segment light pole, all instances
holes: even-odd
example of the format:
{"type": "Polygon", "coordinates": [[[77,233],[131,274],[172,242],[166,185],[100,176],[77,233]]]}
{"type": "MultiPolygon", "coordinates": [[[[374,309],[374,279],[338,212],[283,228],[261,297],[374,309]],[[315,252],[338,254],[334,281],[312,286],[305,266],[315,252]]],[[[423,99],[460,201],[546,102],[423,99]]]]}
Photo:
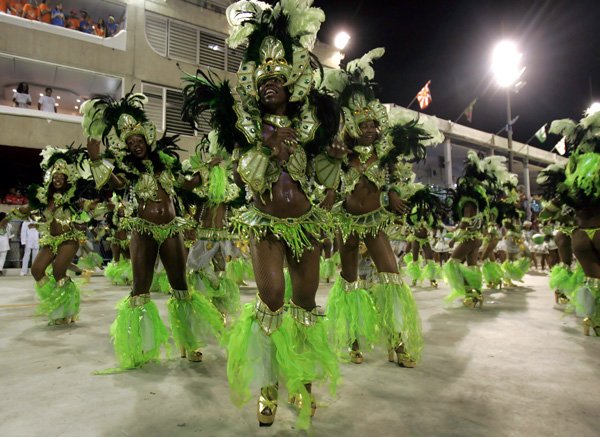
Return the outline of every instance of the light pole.
{"type": "Polygon", "coordinates": [[[508,170],[512,173],[513,165],[512,128],[511,101],[510,93],[512,89],[517,83],[517,81],[524,71],[525,67],[521,67],[520,62],[522,55],[518,50],[515,44],[509,41],[501,41],[495,47],[492,54],[492,70],[498,85],[506,89],[507,113],[507,133],[508,153],[509,157],[508,162],[508,170]]]}

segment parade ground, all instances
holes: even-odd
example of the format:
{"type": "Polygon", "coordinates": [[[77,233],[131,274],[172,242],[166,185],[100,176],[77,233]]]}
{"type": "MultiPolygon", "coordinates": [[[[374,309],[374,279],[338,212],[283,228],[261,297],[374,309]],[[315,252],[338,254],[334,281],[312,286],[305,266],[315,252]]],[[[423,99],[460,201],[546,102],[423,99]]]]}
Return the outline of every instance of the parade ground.
{"type": "MultiPolygon", "coordinates": [[[[444,308],[443,297],[450,291],[443,282],[438,289],[416,287],[414,293],[422,316],[425,345],[422,364],[411,370],[388,362],[386,350],[364,350],[364,364],[341,364],[343,379],[335,395],[330,395],[324,387],[315,387],[318,405],[312,428],[302,434],[324,436],[597,436],[600,417],[600,338],[583,336],[581,321],[555,305],[547,274],[533,273],[525,276],[523,286],[495,291],[486,290],[483,309],[444,308]]],[[[276,421],[271,428],[258,428],[255,399],[240,410],[231,403],[226,377],[226,353],[216,343],[203,348],[204,362],[195,364],[179,357],[174,346],[170,357],[137,370],[103,375],[94,373],[117,366],[109,336],[117,301],[128,293],[127,287],[115,287],[99,275],[83,288],[80,322],[69,326],[47,326],[46,319],[34,315],[36,302],[32,278],[10,275],[0,279],[0,436],[251,436],[296,436],[295,413],[287,403],[287,393],[281,393],[276,421]]],[[[256,291],[252,283],[242,289],[242,301],[253,301],[256,291]]],[[[153,294],[165,322],[167,295],[153,294]]],[[[324,306],[330,284],[320,284],[318,303],[324,306]]]]}

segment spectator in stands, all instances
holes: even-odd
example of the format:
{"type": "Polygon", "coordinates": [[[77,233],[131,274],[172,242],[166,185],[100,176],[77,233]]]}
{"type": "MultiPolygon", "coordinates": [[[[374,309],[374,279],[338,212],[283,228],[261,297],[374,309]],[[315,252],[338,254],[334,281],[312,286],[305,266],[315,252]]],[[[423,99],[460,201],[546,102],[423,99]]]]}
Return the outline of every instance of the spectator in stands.
{"type": "Polygon", "coordinates": [[[80,10],[81,17],[79,29],[82,32],[90,34],[93,32],[92,25],[91,25],[89,20],[89,16],[86,10],[80,10]]]}
{"type": "Polygon", "coordinates": [[[106,36],[106,26],[104,20],[100,17],[94,27],[94,32],[97,36],[104,37],[106,36]]]}
{"type": "Polygon", "coordinates": [[[22,17],[23,17],[23,13],[24,5],[22,1],[23,0],[11,0],[9,4],[9,10],[10,14],[15,16],[22,17]]]}
{"type": "Polygon", "coordinates": [[[80,20],[76,11],[75,10],[71,10],[68,18],[66,21],[66,27],[70,29],[79,30],[80,24],[80,20]]]}
{"type": "Polygon", "coordinates": [[[109,16],[108,20],[108,24],[106,26],[106,35],[107,37],[111,37],[115,35],[118,31],[119,27],[119,25],[115,20],[114,16],[109,16]]]}
{"type": "Polygon", "coordinates": [[[27,220],[22,223],[21,232],[21,243],[24,247],[24,251],[21,270],[21,276],[27,275],[30,261],[35,259],[39,250],[39,234],[36,223],[30,220],[27,220]]]}
{"type": "Polygon", "coordinates": [[[57,108],[55,104],[56,102],[52,95],[53,90],[48,86],[45,90],[45,95],[40,97],[38,101],[38,110],[46,112],[52,112],[57,113],[57,108]]]}
{"type": "Polygon", "coordinates": [[[56,26],[65,27],[65,16],[62,9],[62,3],[58,2],[52,11],[51,14],[51,24],[56,26]]]}
{"type": "Polygon", "coordinates": [[[38,8],[40,17],[40,21],[49,24],[51,24],[51,12],[50,8],[46,3],[47,0],[41,0],[41,3],[40,3],[38,8]]]}
{"type": "Polygon", "coordinates": [[[8,0],[0,0],[0,13],[8,13],[8,0]]]}
{"type": "Polygon", "coordinates": [[[13,95],[12,99],[14,103],[14,106],[21,108],[26,108],[32,104],[32,100],[29,92],[29,88],[27,82],[20,82],[15,93],[13,95]]]}
{"type": "Polygon", "coordinates": [[[30,0],[25,2],[23,9],[23,17],[33,21],[40,21],[39,8],[36,0],[30,0]]]}
{"type": "Polygon", "coordinates": [[[13,205],[24,205],[28,203],[27,198],[21,194],[20,190],[14,187],[11,187],[6,195],[3,200],[3,203],[13,205]]]}
{"type": "Polygon", "coordinates": [[[4,276],[4,266],[7,254],[10,249],[10,240],[12,232],[12,227],[7,216],[6,212],[0,212],[0,276],[4,276]]]}

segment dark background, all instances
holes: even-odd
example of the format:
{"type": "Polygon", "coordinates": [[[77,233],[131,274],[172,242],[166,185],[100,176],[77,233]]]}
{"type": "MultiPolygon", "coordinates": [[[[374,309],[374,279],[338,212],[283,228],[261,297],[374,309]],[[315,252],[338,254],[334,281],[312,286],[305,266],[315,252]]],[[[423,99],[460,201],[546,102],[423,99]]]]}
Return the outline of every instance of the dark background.
{"type": "MultiPolygon", "coordinates": [[[[512,114],[520,116],[514,127],[514,139],[525,143],[544,123],[559,118],[578,118],[594,99],[600,99],[600,0],[545,1],[485,0],[428,1],[360,0],[316,0],[314,4],[326,12],[326,20],[319,34],[319,39],[332,45],[335,34],[341,29],[353,36],[345,51],[345,62],[360,56],[370,49],[381,46],[386,48],[386,55],[375,64],[376,78],[380,85],[381,101],[406,106],[427,81],[431,80],[432,104],[422,112],[445,119],[456,120],[473,98],[478,97],[471,127],[494,133],[506,125],[506,96],[496,85],[490,73],[491,53],[496,41],[508,37],[518,44],[523,55],[522,62],[526,69],[522,79],[527,83],[512,99],[512,114]]],[[[550,139],[542,147],[549,150],[554,144],[555,139],[550,139]]],[[[464,118],[459,123],[470,125],[464,118]]],[[[541,146],[535,139],[530,144],[541,146]]],[[[419,109],[416,101],[412,109],[419,109]]]]}

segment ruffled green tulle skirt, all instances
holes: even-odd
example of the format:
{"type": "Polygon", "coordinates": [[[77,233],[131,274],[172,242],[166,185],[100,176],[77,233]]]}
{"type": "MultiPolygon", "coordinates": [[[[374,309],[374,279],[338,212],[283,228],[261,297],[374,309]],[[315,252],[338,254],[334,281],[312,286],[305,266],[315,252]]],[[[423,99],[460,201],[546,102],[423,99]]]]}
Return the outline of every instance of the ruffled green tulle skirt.
{"type": "Polygon", "coordinates": [[[354,341],[359,341],[362,346],[372,346],[377,342],[379,333],[379,317],[372,298],[368,291],[364,288],[357,288],[347,291],[343,288],[345,281],[339,276],[329,293],[326,309],[328,327],[332,345],[342,358],[348,359],[347,351],[354,341]]]}
{"type": "MultiPolygon", "coordinates": [[[[226,336],[225,343],[228,351],[227,372],[232,401],[239,406],[249,401],[254,393],[258,395],[260,388],[278,383],[280,387],[285,386],[289,394],[299,394],[305,399],[310,399],[305,384],[327,380],[333,393],[339,379],[339,369],[336,356],[329,346],[324,324],[320,322],[310,327],[300,325],[285,313],[282,325],[270,335],[266,335],[256,319],[254,305],[247,304],[236,322],[226,336]]],[[[302,429],[308,428],[310,420],[310,402],[304,402],[296,425],[302,429]]]]}
{"type": "Polygon", "coordinates": [[[521,258],[514,261],[507,260],[502,263],[502,267],[504,275],[504,279],[507,281],[518,281],[522,282],[522,278],[529,269],[530,265],[530,260],[527,258],[521,258]]]}
{"type": "Polygon", "coordinates": [[[478,266],[468,266],[461,263],[454,259],[450,259],[445,264],[443,268],[444,278],[450,287],[451,292],[445,299],[446,302],[451,302],[458,298],[464,298],[469,293],[473,291],[481,292],[482,286],[482,273],[478,266]]]}
{"type": "Polygon", "coordinates": [[[481,268],[482,273],[484,281],[489,288],[498,288],[502,285],[503,273],[502,266],[495,261],[485,260],[481,268]]]}
{"type": "Polygon", "coordinates": [[[380,281],[370,288],[379,314],[379,321],[380,331],[384,340],[390,347],[395,345],[399,334],[404,345],[405,351],[415,362],[419,362],[423,346],[421,323],[416,303],[409,287],[403,283],[398,274],[380,273],[375,277],[380,281]]]}
{"type": "Polygon", "coordinates": [[[155,303],[150,300],[140,306],[132,306],[132,298],[128,296],[117,304],[117,316],[110,329],[111,336],[114,344],[114,350],[121,369],[129,369],[139,367],[148,362],[159,360],[161,347],[168,347],[169,333],[162,321],[155,303]]]}
{"type": "Polygon", "coordinates": [[[175,342],[179,348],[183,348],[187,351],[195,350],[206,345],[209,336],[216,338],[220,341],[224,331],[224,325],[222,315],[208,299],[197,292],[191,291],[187,298],[179,299],[171,297],[167,304],[171,329],[175,342]]]}
{"type": "Polygon", "coordinates": [[[69,279],[63,280],[56,282],[52,277],[41,287],[36,286],[36,291],[40,299],[40,303],[37,310],[37,314],[42,314],[47,316],[51,325],[61,319],[73,319],[79,314],[80,300],[80,290],[77,284],[69,279]]]}
{"type": "Polygon", "coordinates": [[[108,279],[115,285],[130,285],[133,281],[133,276],[131,264],[131,261],[125,258],[121,258],[118,262],[112,262],[108,263],[104,271],[104,276],[108,279]]]}

